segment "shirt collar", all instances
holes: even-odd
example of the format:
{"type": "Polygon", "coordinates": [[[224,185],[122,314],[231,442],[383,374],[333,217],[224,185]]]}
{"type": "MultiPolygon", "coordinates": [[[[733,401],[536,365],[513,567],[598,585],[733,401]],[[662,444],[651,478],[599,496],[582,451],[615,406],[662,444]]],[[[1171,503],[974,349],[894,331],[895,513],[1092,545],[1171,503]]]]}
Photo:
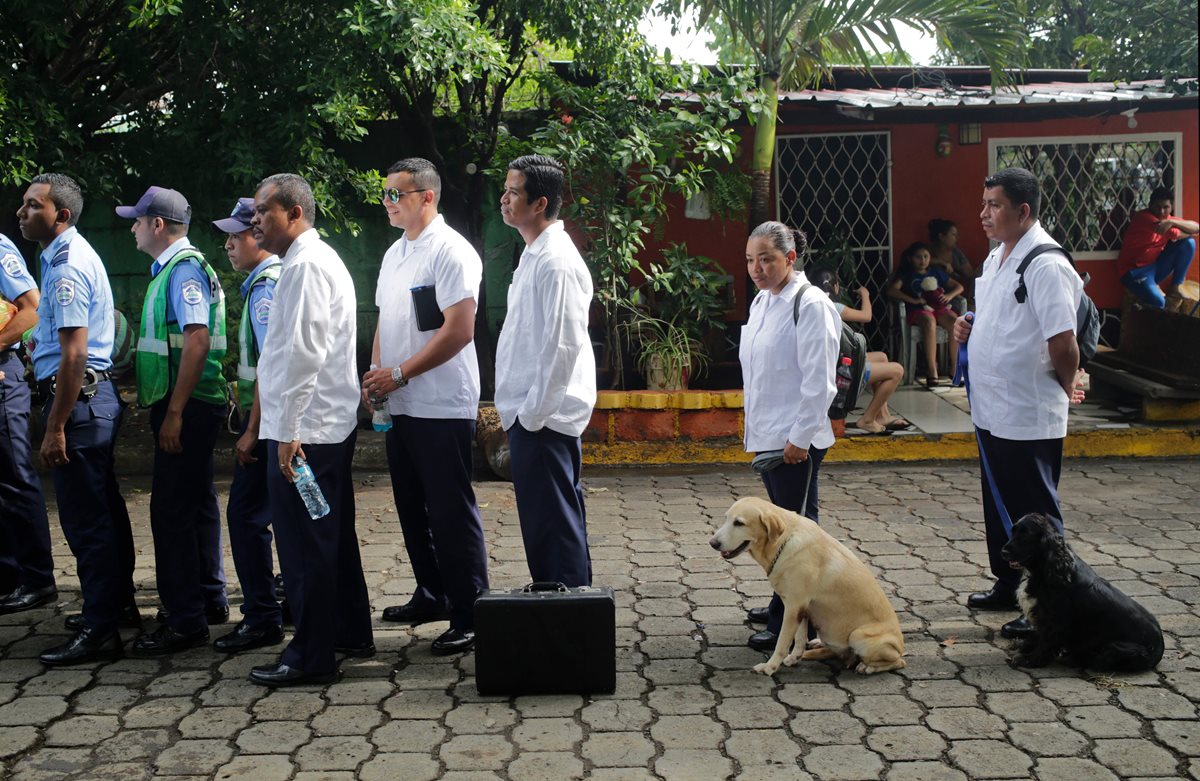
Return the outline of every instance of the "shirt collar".
{"type": "Polygon", "coordinates": [[[57,236],[40,254],[42,261],[46,263],[50,263],[56,254],[61,248],[69,243],[78,233],[76,228],[72,226],[57,236]]]}
{"type": "Polygon", "coordinates": [[[790,301],[794,299],[803,284],[807,283],[807,279],[803,272],[797,270],[794,277],[780,292],[777,296],[778,299],[785,301],[790,301]]]}
{"type": "Polygon", "coordinates": [[[318,231],[314,228],[309,228],[295,238],[285,254],[281,259],[281,264],[286,266],[291,264],[302,251],[311,245],[321,240],[318,231]]]}
{"type": "Polygon", "coordinates": [[[281,261],[277,255],[271,255],[259,264],[247,277],[240,286],[240,290],[243,298],[244,298],[254,283],[268,267],[281,265],[281,261]]]}
{"type": "Polygon", "coordinates": [[[414,240],[408,239],[407,234],[402,235],[402,239],[408,247],[415,247],[424,244],[440,231],[445,225],[445,221],[443,215],[439,213],[435,217],[421,232],[419,236],[414,240]]]}
{"type": "Polygon", "coordinates": [[[535,254],[541,251],[549,240],[551,235],[565,230],[565,224],[560,220],[556,220],[548,225],[531,244],[527,245],[526,252],[535,254]]]}
{"type": "Polygon", "coordinates": [[[151,275],[155,276],[162,270],[177,253],[192,246],[188,237],[184,236],[171,244],[161,253],[157,256],[151,268],[151,275]]]}

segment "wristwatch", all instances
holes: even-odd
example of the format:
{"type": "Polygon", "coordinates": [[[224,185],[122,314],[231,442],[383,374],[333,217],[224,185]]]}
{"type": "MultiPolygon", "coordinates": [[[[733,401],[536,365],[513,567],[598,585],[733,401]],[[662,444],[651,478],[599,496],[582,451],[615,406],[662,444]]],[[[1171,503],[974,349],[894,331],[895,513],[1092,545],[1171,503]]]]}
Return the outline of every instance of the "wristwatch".
{"type": "Polygon", "coordinates": [[[391,370],[391,380],[397,384],[398,388],[404,388],[408,383],[408,379],[405,377],[401,367],[397,366],[391,370]]]}

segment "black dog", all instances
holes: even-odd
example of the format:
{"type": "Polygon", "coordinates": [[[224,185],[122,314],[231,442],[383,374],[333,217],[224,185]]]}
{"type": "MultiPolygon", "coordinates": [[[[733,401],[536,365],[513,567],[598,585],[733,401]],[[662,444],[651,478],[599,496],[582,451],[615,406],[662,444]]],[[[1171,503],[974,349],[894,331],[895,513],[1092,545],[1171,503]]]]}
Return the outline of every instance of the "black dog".
{"type": "Polygon", "coordinates": [[[1133,672],[1151,669],[1160,661],[1165,649],[1161,628],[1150,612],[1096,573],[1072,552],[1061,535],[1046,516],[1037,513],[1024,516],[1013,528],[1011,538],[1001,551],[1012,567],[1026,570],[1017,598],[1037,633],[1023,642],[1013,662],[1017,666],[1044,667],[1062,655],[1064,663],[1089,669],[1133,672]]]}

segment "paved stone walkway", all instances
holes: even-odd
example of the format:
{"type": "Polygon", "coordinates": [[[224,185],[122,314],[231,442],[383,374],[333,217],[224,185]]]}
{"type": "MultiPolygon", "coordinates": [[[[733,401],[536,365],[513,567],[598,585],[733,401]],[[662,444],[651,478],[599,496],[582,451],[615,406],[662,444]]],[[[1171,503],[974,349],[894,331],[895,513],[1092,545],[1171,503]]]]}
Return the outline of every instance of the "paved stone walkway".
{"type": "MultiPolygon", "coordinates": [[[[352,779],[672,780],[887,779],[891,781],[1034,778],[1044,781],[1200,777],[1200,492],[1197,462],[1075,461],[1061,480],[1071,541],[1081,556],[1156,613],[1167,634],[1167,655],[1156,672],[1109,679],[1058,666],[1034,672],[1010,668],[998,628],[1012,613],[970,613],[961,605],[968,592],[982,586],[986,563],[976,469],[964,465],[832,466],[821,476],[823,526],[869,561],[894,601],[907,637],[908,668],[867,678],[817,662],[782,669],[773,680],[748,671],[763,656],[745,647],[744,608],[766,603],[765,575],[747,556],[726,564],[706,544],[711,531],[735,497],[764,493],[749,469],[686,474],[652,471],[590,472],[586,484],[596,581],[618,589],[618,687],[614,696],[481,698],[473,687],[473,657],[433,658],[428,645],[444,624],[409,629],[377,624],[375,659],[344,663],[344,681],[326,688],[268,691],[245,680],[249,667],[274,659],[274,652],[228,657],[201,648],[165,661],[129,659],[75,669],[46,670],[34,656],[63,637],[62,613],[78,609],[72,557],[56,534],[62,601],[56,608],[0,618],[0,778],[333,780],[352,779]]],[[[359,483],[359,530],[375,612],[405,600],[412,586],[386,479],[372,474],[359,483]]],[[[527,580],[511,485],[493,482],[477,486],[486,524],[494,587],[518,586],[527,580]]],[[[127,482],[139,550],[139,601],[148,619],[155,605],[147,493],[127,482]]]]}

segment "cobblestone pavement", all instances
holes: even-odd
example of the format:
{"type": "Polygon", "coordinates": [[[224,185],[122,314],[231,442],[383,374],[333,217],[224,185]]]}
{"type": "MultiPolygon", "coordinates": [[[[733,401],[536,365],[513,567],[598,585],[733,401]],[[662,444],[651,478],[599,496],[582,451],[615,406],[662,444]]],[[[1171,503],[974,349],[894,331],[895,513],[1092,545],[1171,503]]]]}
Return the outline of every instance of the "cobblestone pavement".
{"type": "MultiPolygon", "coordinates": [[[[1156,672],[1109,679],[1058,666],[1034,671],[1012,669],[997,628],[1013,613],[971,613],[962,606],[966,594],[986,583],[977,469],[961,465],[830,466],[821,477],[823,526],[869,561],[899,612],[909,652],[906,670],[866,677],[818,662],[782,669],[773,680],[748,671],[763,656],[745,647],[744,609],[764,603],[769,589],[762,571],[747,556],[727,564],[706,545],[715,524],[735,497],[764,494],[750,470],[677,474],[650,470],[588,473],[586,483],[596,581],[618,589],[618,690],[611,696],[480,698],[473,684],[473,656],[433,658],[428,645],[445,624],[408,629],[377,623],[375,659],[344,662],[344,681],[324,688],[268,691],[245,680],[249,667],[274,659],[275,651],[228,657],[200,648],[166,660],[135,660],[47,671],[34,656],[63,637],[62,613],[79,608],[72,558],[56,533],[62,599],[56,608],[0,618],[0,777],[19,779],[390,779],[528,780],[885,779],[892,781],[1028,778],[1052,781],[1200,777],[1200,548],[1200,492],[1196,462],[1075,461],[1061,480],[1070,537],[1078,554],[1156,613],[1167,635],[1167,654],[1156,672]]],[[[405,600],[412,585],[385,477],[373,474],[360,481],[358,529],[375,612],[405,600]]],[[[494,587],[520,586],[527,580],[511,485],[480,483],[494,587]]],[[[139,549],[139,601],[148,620],[155,605],[147,494],[127,483],[139,549]]]]}

